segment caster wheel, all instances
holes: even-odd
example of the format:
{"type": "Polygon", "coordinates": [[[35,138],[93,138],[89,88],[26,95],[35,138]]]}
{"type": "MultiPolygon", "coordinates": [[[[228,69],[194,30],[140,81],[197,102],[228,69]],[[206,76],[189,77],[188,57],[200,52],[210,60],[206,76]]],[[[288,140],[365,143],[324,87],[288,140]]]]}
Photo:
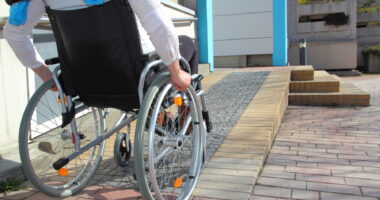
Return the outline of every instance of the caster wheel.
{"type": "Polygon", "coordinates": [[[129,163],[129,159],[131,155],[132,147],[131,142],[129,138],[126,133],[119,133],[116,138],[114,145],[114,157],[115,161],[119,166],[123,167],[127,167],[129,163]]]}

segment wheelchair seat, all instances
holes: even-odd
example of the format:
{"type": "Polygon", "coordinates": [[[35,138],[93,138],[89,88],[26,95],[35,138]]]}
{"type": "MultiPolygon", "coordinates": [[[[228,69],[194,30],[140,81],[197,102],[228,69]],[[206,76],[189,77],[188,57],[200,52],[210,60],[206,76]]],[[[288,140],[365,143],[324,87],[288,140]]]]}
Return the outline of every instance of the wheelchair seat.
{"type": "Polygon", "coordinates": [[[60,81],[66,95],[79,96],[81,101],[87,105],[100,108],[111,107],[127,111],[131,109],[139,108],[138,88],[139,78],[144,66],[146,60],[146,56],[142,56],[139,34],[134,14],[127,0],[112,0],[101,5],[75,10],[54,10],[46,7],[46,11],[50,20],[57,46],[61,69],[60,81]]]}

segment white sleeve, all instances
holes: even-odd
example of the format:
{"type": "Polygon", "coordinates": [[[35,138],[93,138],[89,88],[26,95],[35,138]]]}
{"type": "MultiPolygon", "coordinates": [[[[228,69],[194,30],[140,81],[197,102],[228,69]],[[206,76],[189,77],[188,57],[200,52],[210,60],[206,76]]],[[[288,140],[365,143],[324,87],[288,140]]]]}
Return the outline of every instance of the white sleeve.
{"type": "Polygon", "coordinates": [[[173,24],[170,18],[165,14],[164,9],[162,5],[159,0],[128,0],[133,10],[137,15],[140,20],[142,25],[147,32],[158,54],[164,63],[168,65],[179,59],[181,56],[179,50],[179,43],[177,34],[175,33],[175,29],[173,24]]]}
{"type": "Polygon", "coordinates": [[[45,62],[37,51],[35,47],[31,36],[32,30],[37,24],[42,16],[45,12],[45,6],[41,0],[32,0],[29,4],[26,23],[24,25],[16,26],[12,25],[7,22],[4,28],[3,34],[5,39],[6,39],[16,55],[23,65],[27,67],[34,68],[40,67],[45,62]]]}

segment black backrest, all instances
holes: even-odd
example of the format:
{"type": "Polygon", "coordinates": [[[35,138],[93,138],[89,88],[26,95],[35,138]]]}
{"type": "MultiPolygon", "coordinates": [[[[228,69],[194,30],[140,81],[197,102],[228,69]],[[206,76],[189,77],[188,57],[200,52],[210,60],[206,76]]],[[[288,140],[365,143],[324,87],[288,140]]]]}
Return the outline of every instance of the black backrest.
{"type": "Polygon", "coordinates": [[[105,107],[112,107],[125,110],[139,107],[137,88],[139,77],[143,67],[141,63],[141,49],[138,31],[134,14],[127,0],[113,0],[102,5],[76,10],[60,11],[47,8],[47,13],[49,17],[57,44],[59,58],[61,63],[63,86],[66,94],[73,95],[78,95],[84,103],[90,106],[105,107]]]}

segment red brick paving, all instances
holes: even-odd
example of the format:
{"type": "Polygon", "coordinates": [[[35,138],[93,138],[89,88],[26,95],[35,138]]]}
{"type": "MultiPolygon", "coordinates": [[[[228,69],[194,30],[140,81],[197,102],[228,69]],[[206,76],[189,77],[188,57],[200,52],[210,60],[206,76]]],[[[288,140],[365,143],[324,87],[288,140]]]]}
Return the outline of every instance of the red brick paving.
{"type": "Polygon", "coordinates": [[[281,127],[262,173],[251,195],[252,199],[274,199],[279,198],[332,200],[345,199],[380,199],[380,193],[380,83],[380,75],[364,75],[366,76],[345,78],[372,95],[371,106],[367,108],[337,107],[312,107],[290,106],[281,127]]]}

